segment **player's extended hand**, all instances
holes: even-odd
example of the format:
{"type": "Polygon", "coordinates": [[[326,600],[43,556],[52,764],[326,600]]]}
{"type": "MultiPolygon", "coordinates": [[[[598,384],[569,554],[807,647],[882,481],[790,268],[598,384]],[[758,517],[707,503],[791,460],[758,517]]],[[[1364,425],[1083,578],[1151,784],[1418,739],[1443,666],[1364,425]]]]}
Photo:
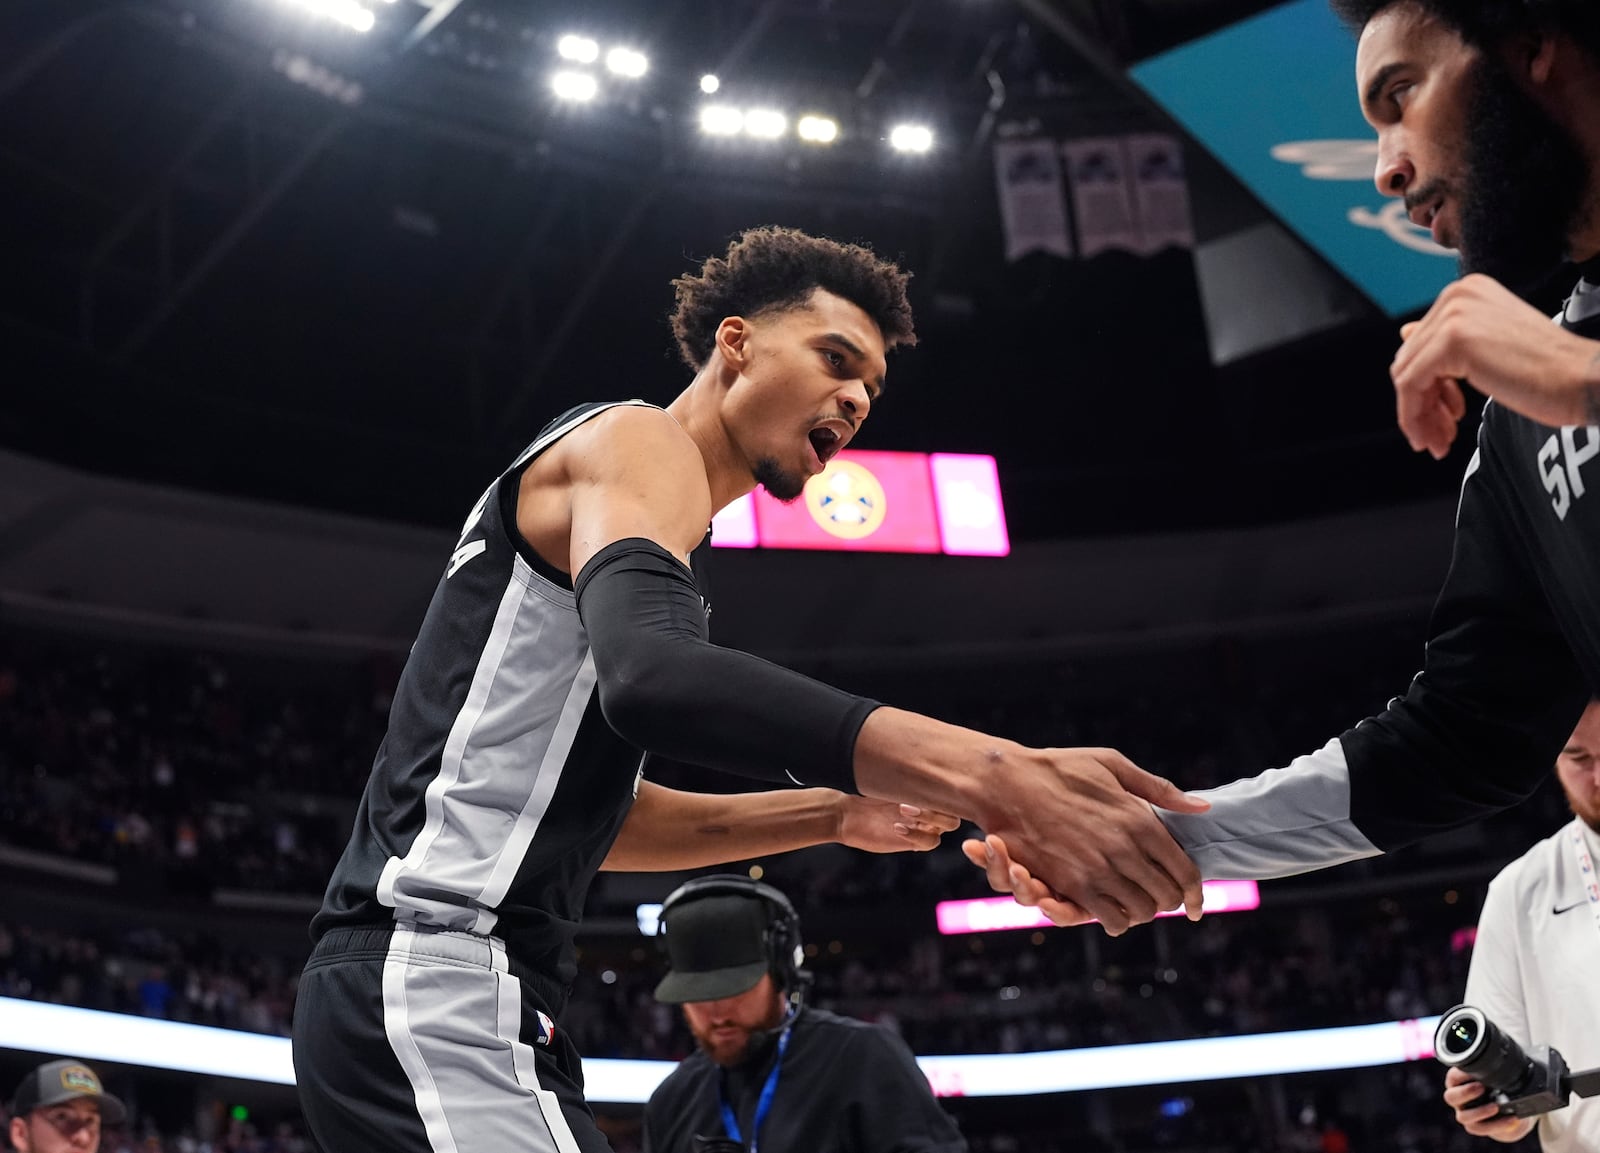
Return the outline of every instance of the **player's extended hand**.
{"type": "Polygon", "coordinates": [[[837,842],[856,849],[882,854],[909,851],[927,852],[937,846],[943,834],[955,830],[961,820],[948,814],[893,802],[846,794],[841,794],[837,842]]]}
{"type": "Polygon", "coordinates": [[[1471,1135],[1490,1138],[1504,1143],[1514,1143],[1534,1129],[1535,1122],[1533,1118],[1497,1117],[1498,1106],[1492,1102],[1474,1107],[1466,1107],[1485,1093],[1485,1087],[1455,1066],[1447,1070],[1443,1100],[1454,1109],[1456,1121],[1471,1135]]]}
{"type": "Polygon", "coordinates": [[[1036,908],[1058,927],[1086,923],[1092,919],[1091,915],[1074,903],[1059,898],[1046,886],[1035,878],[1022,866],[1013,862],[1003,839],[992,833],[982,839],[970,838],[963,842],[962,851],[971,863],[984,871],[990,887],[996,892],[1010,894],[1019,905],[1036,908]]]}
{"type": "Polygon", "coordinates": [[[1506,407],[1537,422],[1554,426],[1600,423],[1600,344],[1566,331],[1491,278],[1477,273],[1448,285],[1422,319],[1401,328],[1403,342],[1391,365],[1399,426],[1414,451],[1426,451],[1440,460],[1450,448],[1466,408],[1460,382],[1467,382],[1506,407]]]}
{"type": "Polygon", "coordinates": [[[1015,862],[1045,886],[1070,924],[1095,917],[1113,937],[1155,918],[1158,912],[1184,904],[1192,919],[1199,916],[1203,901],[1200,873],[1153,812],[1152,805],[1179,812],[1206,812],[1210,802],[1187,795],[1169,781],[1144,771],[1114,749],[1033,749],[1031,759],[1008,778],[996,781],[994,803],[985,822],[987,831],[1001,838],[1015,862]],[[1065,914],[1068,902],[1084,916],[1065,914]]]}

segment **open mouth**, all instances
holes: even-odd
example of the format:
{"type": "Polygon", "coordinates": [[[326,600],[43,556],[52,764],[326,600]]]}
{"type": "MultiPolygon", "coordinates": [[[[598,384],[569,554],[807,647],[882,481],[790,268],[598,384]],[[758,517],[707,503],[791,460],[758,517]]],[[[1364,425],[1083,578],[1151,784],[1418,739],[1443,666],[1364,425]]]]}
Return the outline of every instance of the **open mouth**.
{"type": "Polygon", "coordinates": [[[808,436],[810,443],[819,461],[825,466],[842,446],[842,440],[838,432],[830,427],[821,426],[810,430],[808,436]]]}

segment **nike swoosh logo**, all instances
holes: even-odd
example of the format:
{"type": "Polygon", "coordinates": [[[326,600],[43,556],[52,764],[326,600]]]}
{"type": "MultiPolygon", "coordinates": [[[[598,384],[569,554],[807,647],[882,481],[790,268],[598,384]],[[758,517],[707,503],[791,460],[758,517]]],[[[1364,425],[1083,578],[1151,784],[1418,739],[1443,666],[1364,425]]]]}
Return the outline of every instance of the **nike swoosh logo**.
{"type": "Polygon", "coordinates": [[[1553,915],[1559,915],[1580,907],[1585,903],[1581,901],[1570,905],[1562,907],[1555,907],[1551,910],[1553,915]]]}

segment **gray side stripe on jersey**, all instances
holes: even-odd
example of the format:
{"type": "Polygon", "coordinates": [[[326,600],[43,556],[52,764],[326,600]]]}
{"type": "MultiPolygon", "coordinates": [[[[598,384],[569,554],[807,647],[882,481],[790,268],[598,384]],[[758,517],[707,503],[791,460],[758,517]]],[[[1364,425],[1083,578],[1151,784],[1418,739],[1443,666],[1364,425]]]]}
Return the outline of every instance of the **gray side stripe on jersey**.
{"type": "Polygon", "coordinates": [[[1289,766],[1194,794],[1211,801],[1213,807],[1205,814],[1179,814],[1157,809],[1157,814],[1206,879],[1262,879],[1288,875],[1378,855],[1382,852],[1352,823],[1349,771],[1342,745],[1336,738],[1316,752],[1294,759],[1289,766]]]}
{"type": "MultiPolygon", "coordinates": [[[[446,793],[460,780],[468,741],[487,703],[528,588],[514,569],[502,598],[464,703],[452,726],[443,751],[440,770],[425,791],[425,818],[423,826],[403,859],[391,857],[385,865],[376,888],[377,899],[384,905],[397,908],[396,888],[403,872],[414,872],[419,869],[444,829],[446,793]]],[[[445,908],[447,919],[438,923],[451,923],[445,908]]]]}
{"type": "MultiPolygon", "coordinates": [[[[503,901],[548,808],[597,683],[597,675],[592,652],[586,650],[533,781],[533,786],[479,896],[480,909],[474,932],[491,933],[499,915],[492,911],[503,901]]],[[[521,749],[514,745],[506,749],[487,750],[505,763],[497,767],[491,766],[483,771],[517,774],[525,768],[516,761],[521,749]]],[[[525,711],[529,707],[524,686],[504,686],[498,707],[525,711]]],[[[515,653],[509,653],[505,665],[516,667],[515,653]]]]}
{"type": "Polygon", "coordinates": [[[521,989],[508,970],[499,941],[453,933],[421,931],[400,924],[392,936],[383,971],[384,1024],[389,1042],[410,1082],[429,1142],[435,1153],[477,1153],[482,1150],[520,1150],[529,1153],[580,1153],[555,1095],[539,1085],[533,1048],[521,1041],[521,989]]]}

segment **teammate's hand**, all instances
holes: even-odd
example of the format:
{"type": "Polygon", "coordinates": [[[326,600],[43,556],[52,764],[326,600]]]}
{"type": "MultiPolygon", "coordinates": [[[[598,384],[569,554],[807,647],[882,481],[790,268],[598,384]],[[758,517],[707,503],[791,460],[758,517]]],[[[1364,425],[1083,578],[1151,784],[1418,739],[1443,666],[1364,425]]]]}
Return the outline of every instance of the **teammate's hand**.
{"type": "Polygon", "coordinates": [[[1114,749],[1032,749],[1028,760],[995,779],[987,830],[1001,838],[1016,862],[1048,889],[1062,908],[1068,901],[1085,915],[1067,923],[1097,918],[1109,935],[1118,936],[1134,925],[1149,922],[1160,912],[1184,904],[1192,919],[1198,919],[1204,899],[1198,870],[1153,812],[1152,805],[1179,812],[1200,813],[1210,808],[1209,802],[1182,792],[1168,780],[1143,771],[1114,749]]]}
{"type": "Polygon", "coordinates": [[[1492,1102],[1474,1107],[1466,1107],[1485,1093],[1485,1087],[1455,1066],[1447,1070],[1443,1100],[1454,1109],[1456,1121],[1471,1135],[1490,1138],[1504,1143],[1514,1143],[1531,1132],[1536,1123],[1533,1118],[1499,1117],[1497,1105],[1492,1102]]]}
{"type": "Polygon", "coordinates": [[[1600,344],[1566,331],[1490,277],[1472,274],[1446,287],[1424,318],[1401,328],[1403,342],[1391,365],[1399,426],[1414,451],[1426,451],[1440,460],[1450,449],[1466,407],[1460,384],[1465,381],[1506,407],[1539,423],[1554,426],[1600,424],[1600,344]]]}
{"type": "Polygon", "coordinates": [[[1036,908],[1058,927],[1081,924],[1092,920],[1092,916],[1075,904],[1059,898],[1046,886],[1033,877],[1024,867],[1012,861],[1003,839],[991,833],[983,839],[966,839],[961,849],[971,863],[984,871],[990,887],[996,892],[1010,894],[1019,905],[1036,908]]]}
{"type": "Polygon", "coordinates": [[[838,832],[834,840],[849,847],[880,854],[908,851],[928,851],[937,846],[943,834],[959,827],[959,819],[948,814],[897,803],[841,793],[838,832]]]}

